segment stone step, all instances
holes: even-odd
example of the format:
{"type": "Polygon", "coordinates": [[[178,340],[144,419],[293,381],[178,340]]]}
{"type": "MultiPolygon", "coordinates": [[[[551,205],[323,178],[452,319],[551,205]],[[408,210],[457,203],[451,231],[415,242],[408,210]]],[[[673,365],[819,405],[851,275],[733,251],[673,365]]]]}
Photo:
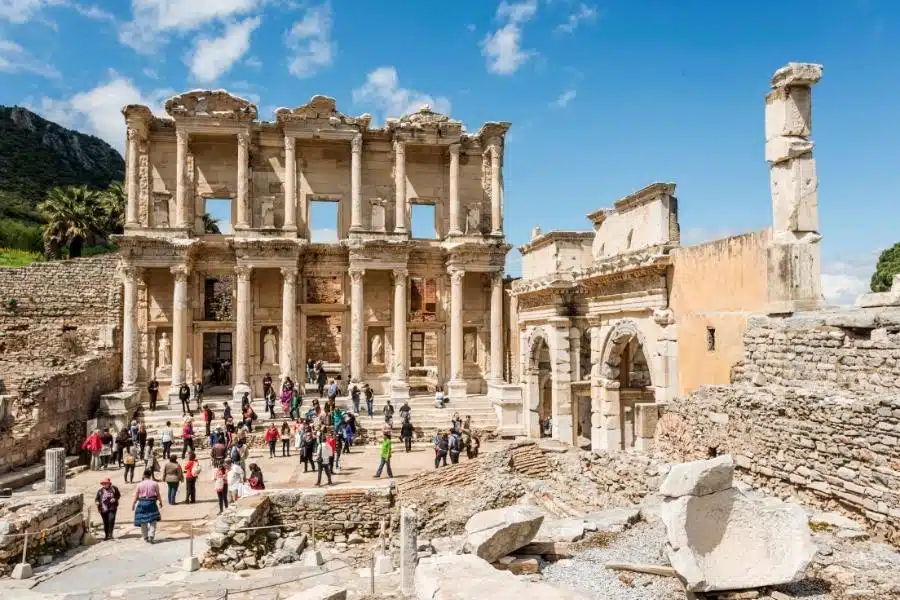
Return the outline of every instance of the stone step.
{"type": "MultiPolygon", "coordinates": [[[[17,489],[42,480],[45,475],[45,466],[42,462],[22,469],[8,472],[0,475],[0,488],[8,488],[17,489]]],[[[71,468],[78,464],[80,457],[76,455],[66,457],[66,464],[67,468],[71,468]]]]}

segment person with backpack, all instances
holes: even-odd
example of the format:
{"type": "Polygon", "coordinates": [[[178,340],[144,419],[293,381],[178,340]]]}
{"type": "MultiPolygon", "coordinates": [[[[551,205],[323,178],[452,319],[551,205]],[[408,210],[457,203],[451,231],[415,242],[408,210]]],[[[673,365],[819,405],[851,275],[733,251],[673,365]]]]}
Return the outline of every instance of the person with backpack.
{"type": "Polygon", "coordinates": [[[461,448],[460,435],[455,430],[450,433],[448,440],[448,451],[451,463],[452,464],[458,464],[461,448]]]}
{"type": "Polygon", "coordinates": [[[166,421],[165,427],[161,429],[160,436],[163,452],[163,458],[167,460],[170,454],[170,450],[174,440],[174,433],[171,425],[171,421],[166,421]]]}
{"type": "Polygon", "coordinates": [[[350,391],[351,399],[353,407],[353,411],[355,414],[359,414],[361,396],[359,388],[357,384],[353,384],[350,391]]]}
{"type": "Polygon", "coordinates": [[[326,434],[323,440],[321,437],[315,451],[316,461],[318,464],[318,474],[316,486],[320,486],[323,470],[327,476],[328,486],[333,485],[332,478],[332,464],[335,452],[333,447],[330,433],[326,434]]]}
{"type": "Polygon", "coordinates": [[[435,437],[435,448],[436,452],[435,461],[435,469],[439,468],[442,461],[443,466],[447,466],[448,443],[448,439],[447,435],[440,432],[438,432],[435,437]]]}
{"type": "Polygon", "coordinates": [[[364,395],[366,403],[368,417],[372,418],[374,415],[374,391],[368,384],[364,384],[364,395]]]}
{"type": "Polygon", "coordinates": [[[414,429],[410,419],[407,417],[403,422],[401,428],[400,436],[403,441],[406,453],[409,453],[411,451],[411,447],[413,434],[414,429]]]}

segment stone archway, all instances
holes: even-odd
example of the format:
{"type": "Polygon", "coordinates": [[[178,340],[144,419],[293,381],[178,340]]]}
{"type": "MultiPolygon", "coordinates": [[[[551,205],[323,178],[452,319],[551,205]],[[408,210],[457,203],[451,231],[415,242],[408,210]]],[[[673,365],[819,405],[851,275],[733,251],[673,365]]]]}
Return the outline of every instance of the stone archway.
{"type": "Polygon", "coordinates": [[[524,347],[526,353],[523,362],[525,369],[523,380],[525,385],[526,426],[529,437],[536,438],[543,437],[544,433],[543,425],[552,413],[552,396],[553,368],[548,338],[546,334],[542,329],[538,328],[531,332],[524,347]]]}

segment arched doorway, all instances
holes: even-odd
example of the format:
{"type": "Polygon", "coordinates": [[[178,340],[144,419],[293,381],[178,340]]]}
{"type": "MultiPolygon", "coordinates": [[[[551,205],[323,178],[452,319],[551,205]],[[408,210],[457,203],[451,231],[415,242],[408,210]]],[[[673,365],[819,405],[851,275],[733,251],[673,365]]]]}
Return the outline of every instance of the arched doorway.
{"type": "Polygon", "coordinates": [[[534,358],[538,369],[539,395],[537,410],[540,428],[540,433],[539,437],[550,437],[551,433],[550,422],[552,411],[552,369],[549,348],[545,340],[541,337],[534,351],[535,353],[534,358]]]}
{"type": "Polygon", "coordinates": [[[525,366],[524,378],[526,385],[526,392],[527,424],[529,436],[533,438],[545,437],[549,435],[549,425],[552,414],[552,398],[553,370],[550,350],[546,336],[542,330],[536,329],[529,337],[524,345],[525,354],[523,362],[525,366]]]}
{"type": "Polygon", "coordinates": [[[607,429],[614,432],[607,441],[609,448],[627,449],[635,446],[638,438],[646,436],[646,432],[642,431],[640,425],[640,414],[647,406],[655,403],[650,364],[646,355],[644,339],[637,324],[629,319],[618,323],[609,334],[603,352],[602,375],[605,381],[603,395],[605,418],[613,421],[607,429]]]}

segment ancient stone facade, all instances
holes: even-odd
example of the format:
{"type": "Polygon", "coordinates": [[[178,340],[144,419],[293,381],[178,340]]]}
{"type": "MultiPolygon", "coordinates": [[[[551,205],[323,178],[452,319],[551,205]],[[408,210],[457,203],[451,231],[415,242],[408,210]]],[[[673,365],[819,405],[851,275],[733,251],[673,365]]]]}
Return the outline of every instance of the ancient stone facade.
{"type": "Polygon", "coordinates": [[[295,109],[277,109],[275,122],[257,121],[257,107],[224,91],[192,91],[166,102],[167,119],[154,116],[144,105],[123,108],[128,130],[126,187],[128,195],[126,232],[119,240],[125,277],[123,387],[134,390],[155,376],[163,388],[208,377],[214,362],[231,362],[235,394],[250,389],[261,395],[264,374],[297,380],[307,359],[326,360],[328,371],[354,381],[366,380],[379,392],[405,397],[410,389],[446,386],[453,396],[486,391],[488,381],[502,378],[502,306],[502,278],[507,246],[503,230],[503,151],[508,122],[488,122],[472,135],[464,132],[461,123],[425,108],[374,129],[367,114],[352,118],[337,111],[334,100],[319,95],[295,109]],[[221,234],[208,233],[203,218],[213,200],[230,202],[232,227],[221,234]],[[422,205],[434,211],[432,240],[413,236],[411,213],[422,205]],[[325,205],[336,210],[335,222],[313,223],[314,207],[325,205]],[[313,242],[316,230],[336,230],[337,243],[313,242]],[[233,288],[231,310],[222,310],[223,281],[233,288]]]}

